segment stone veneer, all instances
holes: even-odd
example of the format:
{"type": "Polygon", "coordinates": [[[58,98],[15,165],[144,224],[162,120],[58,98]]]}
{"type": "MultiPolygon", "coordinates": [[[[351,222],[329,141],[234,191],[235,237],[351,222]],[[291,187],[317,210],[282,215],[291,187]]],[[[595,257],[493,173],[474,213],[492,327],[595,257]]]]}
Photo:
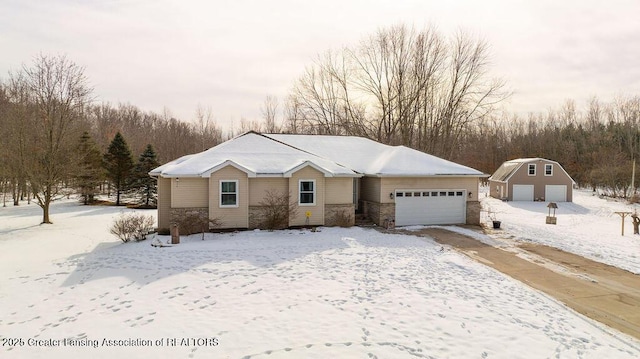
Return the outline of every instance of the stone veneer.
{"type": "Polygon", "coordinates": [[[324,218],[325,226],[336,226],[338,225],[336,217],[340,212],[344,212],[344,214],[350,216],[350,221],[346,226],[353,226],[355,223],[355,204],[325,204],[325,209],[324,218]]]}
{"type": "MultiPolygon", "coordinates": [[[[346,214],[350,214],[351,220],[350,226],[353,226],[355,223],[355,206],[352,204],[326,204],[325,207],[325,211],[324,215],[325,217],[324,226],[336,226],[336,214],[345,210],[346,214]]],[[[249,229],[261,228],[262,215],[260,210],[261,206],[249,206],[249,229]]]]}
{"type": "MultiPolygon", "coordinates": [[[[395,220],[395,203],[381,203],[362,200],[361,203],[361,207],[365,216],[373,221],[377,225],[385,226],[389,220],[395,220]]],[[[466,224],[479,225],[480,223],[480,219],[481,205],[479,201],[468,201],[466,204],[466,224]]]]}
{"type": "Polygon", "coordinates": [[[467,201],[466,206],[466,224],[476,225],[480,225],[480,221],[481,205],[479,201],[467,201]]]}
{"type": "Polygon", "coordinates": [[[187,214],[196,213],[207,216],[209,212],[207,207],[194,207],[190,208],[171,208],[170,213],[170,223],[174,223],[175,222],[177,217],[179,217],[183,216],[187,214]]]}
{"type": "MultiPolygon", "coordinates": [[[[364,215],[378,225],[385,225],[389,219],[395,220],[395,203],[381,203],[362,200],[360,208],[362,208],[364,215]]],[[[352,225],[355,225],[355,206],[352,204],[327,204],[325,207],[325,226],[337,226],[335,218],[336,214],[341,211],[351,214],[352,225]]],[[[466,224],[480,225],[480,219],[481,205],[479,201],[468,201],[466,204],[466,224]]],[[[260,228],[261,220],[260,206],[249,206],[249,229],[260,228]]],[[[190,212],[197,212],[203,214],[208,215],[208,208],[198,208],[172,208],[170,214],[171,222],[177,217],[190,212]]]]}
{"type": "Polygon", "coordinates": [[[381,203],[363,200],[361,202],[361,207],[365,216],[375,223],[377,225],[381,226],[386,224],[390,220],[395,220],[395,203],[381,203]]]}

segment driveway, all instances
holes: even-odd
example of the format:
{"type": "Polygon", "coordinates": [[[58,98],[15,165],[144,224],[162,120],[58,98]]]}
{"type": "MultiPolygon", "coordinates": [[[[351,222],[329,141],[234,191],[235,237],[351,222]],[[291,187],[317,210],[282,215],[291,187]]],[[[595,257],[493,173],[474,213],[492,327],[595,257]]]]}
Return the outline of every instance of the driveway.
{"type": "Polygon", "coordinates": [[[439,228],[426,228],[416,232],[409,232],[434,238],[438,243],[451,246],[460,252],[478,261],[518,280],[555,298],[580,313],[620,331],[640,339],[640,276],[624,270],[597,262],[547,246],[528,243],[518,243],[515,248],[503,249],[491,246],[467,236],[439,228]]]}

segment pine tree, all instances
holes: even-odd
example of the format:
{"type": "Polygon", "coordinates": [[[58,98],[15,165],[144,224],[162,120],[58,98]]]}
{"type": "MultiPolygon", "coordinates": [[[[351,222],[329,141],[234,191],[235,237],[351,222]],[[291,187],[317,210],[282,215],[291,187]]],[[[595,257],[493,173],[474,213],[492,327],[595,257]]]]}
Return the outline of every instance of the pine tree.
{"type": "Polygon", "coordinates": [[[77,182],[83,202],[86,205],[93,203],[99,184],[105,179],[105,174],[102,155],[97,145],[86,130],[80,138],[80,143],[78,147],[78,152],[80,156],[79,166],[76,177],[77,182]]]}
{"type": "Polygon", "coordinates": [[[112,182],[115,185],[117,194],[116,205],[119,206],[121,193],[129,189],[131,182],[131,177],[134,165],[130,150],[128,145],[119,131],[110,144],[107,152],[104,156],[105,163],[105,167],[107,171],[107,176],[112,182]]]}
{"type": "Polygon", "coordinates": [[[151,144],[148,144],[144,151],[139,158],[134,171],[135,183],[136,190],[143,200],[146,206],[152,205],[156,205],[157,184],[156,180],[149,175],[149,172],[159,166],[159,162],[157,160],[157,155],[151,144]]]}

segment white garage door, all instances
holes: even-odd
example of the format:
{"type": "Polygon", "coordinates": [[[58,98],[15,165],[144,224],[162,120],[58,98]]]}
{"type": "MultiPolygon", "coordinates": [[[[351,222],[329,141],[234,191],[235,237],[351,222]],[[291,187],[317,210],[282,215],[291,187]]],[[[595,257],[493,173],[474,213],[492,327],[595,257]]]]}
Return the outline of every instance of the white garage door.
{"type": "Polygon", "coordinates": [[[454,224],[466,223],[466,190],[395,190],[395,200],[396,208],[395,212],[396,220],[396,225],[400,226],[411,225],[454,224]]]}
{"type": "Polygon", "coordinates": [[[545,185],[545,202],[566,202],[567,190],[567,185],[545,185]]]}
{"type": "Polygon", "coordinates": [[[533,201],[534,199],[534,186],[532,185],[513,185],[513,201],[533,201]]]}

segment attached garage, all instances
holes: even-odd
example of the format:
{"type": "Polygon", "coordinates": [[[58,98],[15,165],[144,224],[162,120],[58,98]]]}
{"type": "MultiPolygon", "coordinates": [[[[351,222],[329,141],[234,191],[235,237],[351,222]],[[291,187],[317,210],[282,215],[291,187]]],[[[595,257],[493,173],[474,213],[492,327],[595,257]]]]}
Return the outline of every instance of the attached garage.
{"type": "Polygon", "coordinates": [[[449,189],[445,190],[417,190],[414,189],[410,190],[395,190],[395,217],[396,225],[400,226],[424,224],[430,225],[445,224],[457,224],[466,222],[466,190],[453,190],[449,189]]]}
{"type": "Polygon", "coordinates": [[[545,202],[566,202],[567,198],[567,185],[545,185],[545,202]]]}
{"type": "Polygon", "coordinates": [[[513,197],[513,201],[533,201],[534,199],[534,185],[513,185],[512,193],[513,197]]]}

